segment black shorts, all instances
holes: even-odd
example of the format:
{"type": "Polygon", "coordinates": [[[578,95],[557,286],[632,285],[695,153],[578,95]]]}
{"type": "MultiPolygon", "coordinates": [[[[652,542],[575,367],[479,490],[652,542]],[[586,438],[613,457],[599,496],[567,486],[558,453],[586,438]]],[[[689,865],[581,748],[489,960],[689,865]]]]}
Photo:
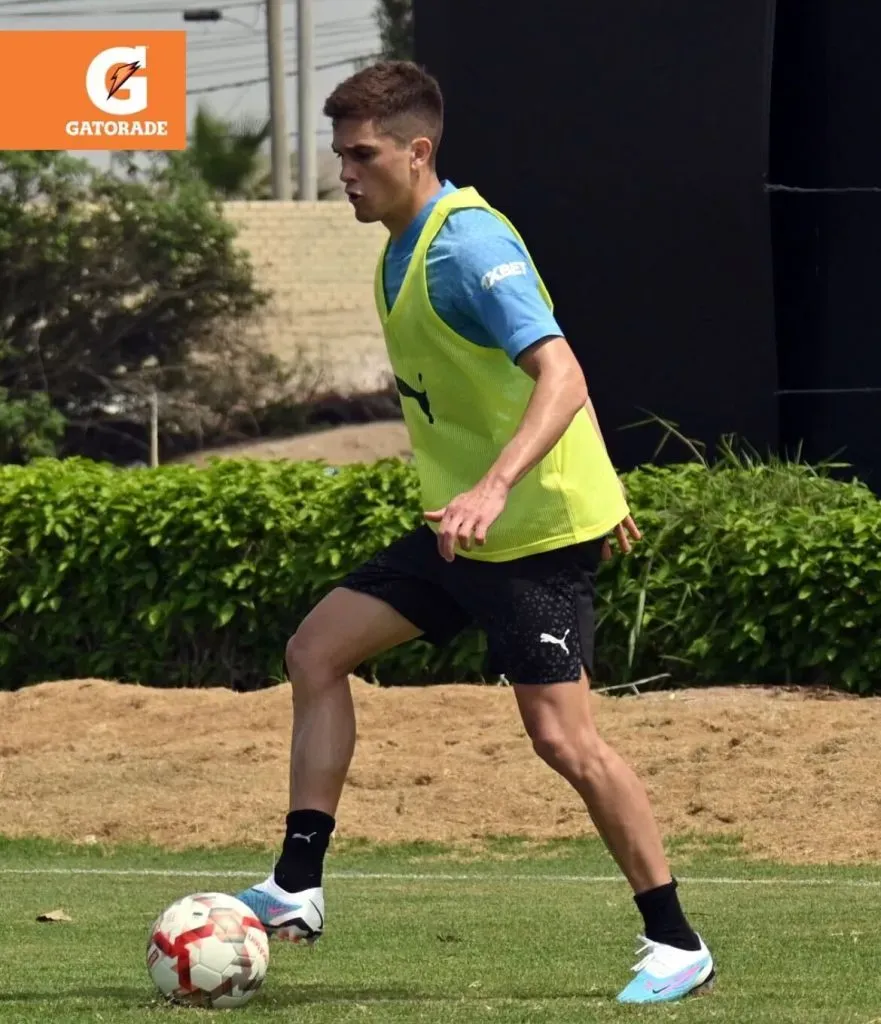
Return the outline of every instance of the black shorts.
{"type": "Polygon", "coordinates": [[[596,574],[600,561],[603,538],[504,562],[479,561],[457,555],[451,564],[440,556],[436,534],[425,524],[395,542],[344,578],[339,585],[383,600],[423,632],[423,639],[442,647],[468,626],[477,626],[485,632],[488,645],[488,672],[506,677],[509,682],[542,684],[579,680],[582,666],[592,675],[595,625],[594,606],[596,574]]]}

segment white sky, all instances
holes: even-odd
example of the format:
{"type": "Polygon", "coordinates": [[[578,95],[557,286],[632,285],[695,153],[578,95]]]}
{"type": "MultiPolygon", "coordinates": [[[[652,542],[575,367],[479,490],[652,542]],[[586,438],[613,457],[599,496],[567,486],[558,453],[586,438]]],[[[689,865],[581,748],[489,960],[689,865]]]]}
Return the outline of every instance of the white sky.
{"type": "MultiPolygon", "coordinates": [[[[269,117],[268,81],[245,85],[233,83],[267,77],[267,47],[264,3],[233,0],[183,0],[179,4],[171,0],[0,0],[0,30],[67,29],[95,30],[132,29],[186,29],[188,41],[188,118],[190,122],[201,100],[218,116],[233,118],[241,116],[269,117]],[[209,23],[183,23],[183,10],[196,7],[221,9],[223,20],[209,23]]],[[[313,0],[315,35],[315,65],[338,64],[315,73],[315,104],[320,151],[329,147],[328,123],[320,112],[325,98],[335,85],[354,71],[351,58],[376,54],[380,41],[373,13],[376,0],[313,0]]],[[[295,71],[297,49],[295,0],[284,0],[286,71],[295,71]]],[[[297,77],[287,77],[286,118],[290,133],[297,129],[297,77]]],[[[78,153],[103,167],[109,163],[106,152],[78,153]]],[[[291,152],[296,149],[296,137],[290,139],[291,152]]]]}

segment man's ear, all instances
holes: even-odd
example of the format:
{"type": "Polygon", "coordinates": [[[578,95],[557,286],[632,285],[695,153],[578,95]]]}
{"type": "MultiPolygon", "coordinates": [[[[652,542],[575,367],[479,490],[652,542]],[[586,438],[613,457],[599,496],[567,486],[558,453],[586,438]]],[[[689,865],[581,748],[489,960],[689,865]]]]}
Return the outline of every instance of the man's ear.
{"type": "Polygon", "coordinates": [[[411,146],[411,165],[414,170],[422,167],[429,166],[433,151],[433,146],[431,140],[425,137],[421,137],[414,140],[411,146]]]}

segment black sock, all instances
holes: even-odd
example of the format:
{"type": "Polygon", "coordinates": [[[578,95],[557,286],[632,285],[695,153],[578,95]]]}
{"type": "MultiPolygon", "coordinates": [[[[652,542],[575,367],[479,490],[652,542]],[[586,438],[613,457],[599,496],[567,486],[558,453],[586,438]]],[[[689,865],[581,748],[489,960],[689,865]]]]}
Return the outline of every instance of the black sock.
{"type": "Polygon", "coordinates": [[[295,810],[288,814],[286,820],[286,834],[281,854],[274,868],[274,879],[281,888],[289,892],[296,892],[321,885],[324,859],[335,824],[335,818],[321,811],[313,810],[295,810]]]}
{"type": "Polygon", "coordinates": [[[635,895],[634,900],[645,922],[645,935],[647,939],[685,950],[700,950],[700,941],[686,919],[679,902],[677,892],[678,883],[675,878],[669,883],[635,895]]]}

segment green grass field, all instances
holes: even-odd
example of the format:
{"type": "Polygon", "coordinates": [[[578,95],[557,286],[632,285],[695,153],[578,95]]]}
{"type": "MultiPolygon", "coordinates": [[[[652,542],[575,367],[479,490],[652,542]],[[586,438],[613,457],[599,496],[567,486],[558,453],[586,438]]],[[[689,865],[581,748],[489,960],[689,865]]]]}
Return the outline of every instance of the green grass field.
{"type": "Polygon", "coordinates": [[[223,1012],[172,1008],[155,995],[144,964],[146,931],[160,910],[183,893],[212,890],[235,891],[268,871],[272,854],[245,850],[179,854],[147,849],[72,848],[34,841],[0,841],[0,1021],[12,1024],[151,1021],[212,1018],[273,1019],[299,1024],[358,1022],[550,1022],[560,1024],[630,1020],[711,1021],[720,1024],[881,1024],[881,867],[804,869],[746,862],[734,843],[677,842],[670,847],[686,910],[717,956],[719,976],[714,993],[679,1003],[643,1008],[618,1006],[613,997],[629,978],[640,920],[630,895],[601,846],[592,841],[533,844],[498,839],[476,855],[435,846],[380,847],[349,844],[336,848],[327,867],[328,932],[314,950],[273,943],[269,974],[261,991],[245,1010],[223,1012]],[[61,906],[73,919],[71,923],[39,924],[35,916],[61,906]]]}

